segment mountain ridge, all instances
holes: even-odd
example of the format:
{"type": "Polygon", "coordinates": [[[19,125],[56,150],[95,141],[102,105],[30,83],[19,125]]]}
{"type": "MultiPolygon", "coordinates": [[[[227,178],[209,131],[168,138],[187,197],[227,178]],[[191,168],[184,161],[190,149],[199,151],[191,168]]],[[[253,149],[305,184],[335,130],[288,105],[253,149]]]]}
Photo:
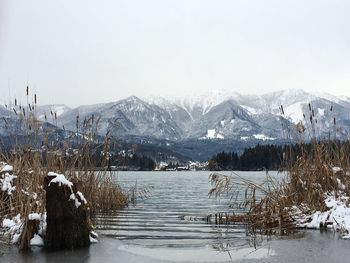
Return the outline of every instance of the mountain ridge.
{"type": "MultiPolygon", "coordinates": [[[[301,121],[305,127],[309,127],[310,114],[321,123],[318,134],[321,138],[329,135],[334,118],[338,119],[338,124],[342,125],[340,135],[345,137],[350,127],[350,98],[340,97],[329,94],[315,94],[306,92],[302,90],[282,90],[275,92],[271,92],[260,95],[243,95],[233,91],[215,91],[192,97],[174,98],[155,97],[141,98],[132,96],[112,102],[89,105],[83,105],[72,109],[64,104],[36,106],[39,120],[46,121],[69,130],[76,131],[76,120],[78,115],[81,123],[93,114],[100,119],[98,132],[101,136],[108,131],[117,137],[134,136],[143,136],[172,141],[178,141],[190,139],[204,140],[209,139],[213,140],[232,139],[244,142],[251,140],[278,140],[283,136],[283,127],[287,127],[291,130],[294,125],[301,121]],[[49,118],[50,115],[57,115],[57,119],[49,118]],[[312,107],[312,111],[310,111],[309,103],[312,107]]],[[[12,115],[5,108],[1,106],[0,115],[4,117],[12,115]]]]}

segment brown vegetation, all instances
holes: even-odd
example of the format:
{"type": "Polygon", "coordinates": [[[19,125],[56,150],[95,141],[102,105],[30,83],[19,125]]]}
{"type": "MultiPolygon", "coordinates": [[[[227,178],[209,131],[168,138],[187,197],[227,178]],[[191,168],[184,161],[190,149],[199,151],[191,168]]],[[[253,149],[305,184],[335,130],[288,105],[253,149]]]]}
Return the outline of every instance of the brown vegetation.
{"type": "MultiPolygon", "coordinates": [[[[89,217],[93,219],[96,212],[121,209],[128,203],[128,197],[124,194],[119,186],[113,182],[111,173],[104,169],[96,172],[91,155],[91,151],[95,144],[96,131],[98,126],[98,121],[92,116],[84,121],[82,128],[79,123],[79,116],[77,116],[77,133],[72,133],[62,141],[55,139],[55,134],[50,127],[37,120],[36,113],[37,98],[36,94],[31,98],[27,86],[27,104],[24,108],[15,101],[12,110],[18,116],[4,119],[7,130],[11,137],[12,151],[0,152],[0,161],[13,165],[13,174],[17,176],[12,183],[16,190],[11,193],[0,191],[0,223],[5,218],[11,218],[20,214],[23,221],[23,229],[18,243],[21,249],[28,248],[30,239],[38,226],[29,219],[28,215],[32,213],[43,214],[46,210],[46,198],[47,190],[44,186],[44,180],[50,171],[64,174],[68,180],[75,182],[76,189],[84,194],[88,205],[86,209],[89,217]],[[71,149],[70,144],[74,138],[81,141],[74,148],[67,159],[66,150],[71,149]],[[11,118],[18,120],[22,134],[18,135],[14,131],[15,122],[11,122],[11,118]]],[[[107,152],[111,139],[107,133],[104,142],[99,146],[107,152]]],[[[52,110],[44,116],[47,120],[47,115],[57,122],[57,113],[52,110]]],[[[107,164],[109,155],[105,153],[102,162],[107,164]]]]}
{"type": "MultiPolygon", "coordinates": [[[[254,234],[258,232],[265,234],[287,234],[293,232],[298,226],[298,219],[300,215],[310,215],[317,211],[323,212],[327,210],[325,199],[326,195],[331,195],[336,198],[342,196],[350,196],[350,178],[346,171],[350,171],[349,154],[350,147],[348,142],[342,143],[338,141],[332,140],[317,141],[316,135],[316,122],[311,104],[309,105],[310,111],[310,123],[312,138],[308,143],[302,142],[302,137],[306,129],[301,122],[295,127],[299,136],[299,146],[300,152],[285,151],[284,156],[284,167],[280,167],[285,171],[285,178],[281,181],[268,176],[264,184],[258,185],[236,175],[228,176],[217,174],[211,174],[211,182],[213,187],[209,193],[211,195],[218,195],[237,188],[235,186],[239,185],[246,188],[245,195],[245,203],[238,205],[245,207],[245,213],[231,216],[229,222],[244,222],[254,234]]],[[[331,123],[336,124],[335,119],[331,123]]],[[[232,193],[233,196],[237,193],[232,193]]]]}

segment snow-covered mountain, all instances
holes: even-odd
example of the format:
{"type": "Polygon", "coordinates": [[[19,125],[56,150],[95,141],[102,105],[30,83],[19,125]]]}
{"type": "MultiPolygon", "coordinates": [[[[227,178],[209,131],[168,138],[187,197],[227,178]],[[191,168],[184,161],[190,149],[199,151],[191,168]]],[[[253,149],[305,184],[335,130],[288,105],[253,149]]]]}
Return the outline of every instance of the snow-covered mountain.
{"type": "Polygon", "coordinates": [[[54,105],[40,105],[36,106],[36,115],[40,121],[45,121],[45,117],[46,115],[46,120],[54,120],[56,115],[57,119],[58,118],[65,113],[71,110],[71,108],[63,104],[56,104],[54,105]]]}
{"type": "MultiPolygon", "coordinates": [[[[244,142],[251,141],[271,141],[283,138],[286,129],[293,134],[295,124],[301,121],[309,134],[315,131],[319,137],[324,137],[336,135],[346,137],[350,128],[350,99],[337,97],[329,94],[313,94],[300,90],[284,90],[276,92],[272,92],[261,95],[242,95],[232,91],[215,91],[191,97],[165,98],[160,97],[146,98],[141,99],[134,96],[114,102],[101,104],[82,106],[72,109],[64,105],[44,106],[38,106],[35,111],[41,121],[47,114],[47,121],[69,130],[76,131],[76,120],[79,115],[79,127],[83,127],[83,121],[94,115],[95,120],[99,120],[97,131],[102,135],[108,131],[118,137],[137,136],[176,141],[192,139],[203,140],[213,140],[231,139],[244,142]],[[57,121],[50,118],[51,112],[57,115],[57,121]]],[[[0,108],[0,117],[10,114],[4,107],[0,108]]]]}
{"type": "MultiPolygon", "coordinates": [[[[294,126],[301,121],[306,128],[307,137],[312,136],[313,131],[317,131],[317,135],[321,137],[326,137],[336,130],[338,136],[345,138],[350,130],[350,99],[346,97],[339,97],[326,93],[309,93],[302,90],[282,90],[280,91],[267,93],[262,95],[242,95],[236,92],[226,91],[215,91],[192,98],[172,98],[168,102],[183,108],[188,112],[192,119],[190,132],[187,137],[212,138],[212,139],[231,138],[243,140],[259,139],[264,140],[272,140],[280,138],[284,136],[287,129],[290,136],[295,132],[294,126]],[[235,116],[236,109],[245,114],[235,116]],[[310,121],[310,115],[313,115],[313,122],[310,121]],[[229,103],[232,107],[227,107],[229,103]]],[[[156,98],[149,102],[162,106],[156,98]]]]}
{"type": "Polygon", "coordinates": [[[177,125],[175,116],[170,114],[166,109],[153,104],[150,104],[134,96],[115,102],[90,106],[81,106],[73,110],[62,115],[59,119],[59,125],[64,125],[66,129],[76,130],[76,120],[78,115],[80,123],[79,127],[83,127],[82,122],[94,115],[95,120],[98,120],[98,131],[100,134],[104,134],[108,131],[113,135],[121,137],[129,135],[146,136],[170,140],[179,140],[182,136],[182,129],[177,125]]]}

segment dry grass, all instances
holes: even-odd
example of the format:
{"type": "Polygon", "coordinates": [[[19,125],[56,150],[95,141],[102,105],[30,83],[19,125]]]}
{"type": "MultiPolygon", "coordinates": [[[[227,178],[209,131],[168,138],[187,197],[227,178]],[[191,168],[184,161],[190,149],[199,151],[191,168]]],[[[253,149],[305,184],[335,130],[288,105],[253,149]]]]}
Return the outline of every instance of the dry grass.
{"type": "MultiPolygon", "coordinates": [[[[28,214],[33,213],[45,213],[45,202],[44,177],[51,171],[63,174],[76,185],[77,189],[83,193],[88,202],[91,219],[99,211],[117,210],[127,205],[128,198],[118,185],[113,182],[112,176],[108,169],[96,171],[95,163],[92,157],[92,153],[95,147],[102,148],[106,154],[112,140],[107,133],[104,141],[97,145],[95,141],[99,120],[92,117],[85,119],[80,128],[79,117],[77,115],[76,133],[72,133],[62,142],[60,138],[54,138],[57,136],[52,129],[37,120],[36,113],[37,94],[31,98],[27,87],[27,102],[33,100],[29,103],[24,107],[18,105],[16,100],[12,110],[16,116],[5,120],[5,127],[9,133],[12,147],[11,151],[0,153],[0,160],[12,165],[14,169],[13,174],[18,177],[14,180],[15,191],[10,195],[0,190],[0,223],[5,218],[11,218],[19,214],[24,221],[23,229],[19,244],[22,249],[27,248],[31,237],[37,226],[28,220],[28,214]],[[71,148],[72,141],[76,145],[73,153],[67,154],[67,150],[71,148]],[[18,129],[22,134],[18,135],[18,129]]],[[[44,116],[47,120],[47,115],[51,116],[52,120],[57,122],[57,113],[52,110],[44,116]]],[[[108,159],[108,153],[102,157],[102,166],[107,167],[108,159]]]]}
{"type": "MultiPolygon", "coordinates": [[[[238,204],[245,209],[245,213],[230,217],[230,222],[242,222],[246,223],[253,234],[257,233],[270,234],[288,234],[292,232],[297,228],[296,221],[296,211],[300,211],[304,214],[309,214],[319,211],[326,211],[325,198],[326,194],[350,196],[350,178],[345,172],[350,170],[349,155],[349,142],[342,142],[329,140],[321,141],[317,141],[316,135],[317,127],[313,109],[309,104],[310,114],[309,122],[312,136],[308,143],[303,143],[302,137],[306,130],[302,123],[296,124],[296,132],[299,136],[299,147],[297,152],[293,152],[292,147],[287,150],[284,155],[284,167],[282,167],[286,172],[286,176],[285,180],[278,182],[270,177],[261,185],[246,180],[237,175],[231,176],[227,176],[216,174],[211,175],[211,182],[213,187],[209,194],[212,195],[219,195],[225,192],[238,188],[246,187],[244,204],[238,204]],[[340,167],[338,171],[333,170],[334,167],[340,167]]],[[[336,125],[335,117],[332,124],[336,125]]],[[[235,191],[231,196],[235,196],[235,191]]]]}

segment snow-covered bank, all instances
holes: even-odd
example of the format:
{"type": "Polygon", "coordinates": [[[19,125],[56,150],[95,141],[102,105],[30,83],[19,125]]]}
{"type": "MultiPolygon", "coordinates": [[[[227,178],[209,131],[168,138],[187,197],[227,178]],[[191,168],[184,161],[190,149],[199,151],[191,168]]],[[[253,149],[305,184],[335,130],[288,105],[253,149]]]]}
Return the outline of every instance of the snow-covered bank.
{"type": "MultiPolygon", "coordinates": [[[[3,227],[5,231],[5,235],[7,235],[9,239],[9,240],[12,244],[16,244],[18,243],[22,233],[25,222],[25,219],[19,214],[11,219],[7,218],[3,219],[3,221],[1,226],[3,227]]],[[[46,213],[42,214],[35,213],[31,213],[28,217],[29,222],[30,221],[39,221],[38,224],[38,230],[34,235],[30,242],[30,245],[35,246],[42,246],[43,244],[43,236],[45,236],[47,223],[46,225],[46,213]]]]}
{"type": "Polygon", "coordinates": [[[302,204],[300,207],[294,206],[291,211],[291,215],[296,221],[297,226],[302,228],[313,229],[332,229],[341,233],[341,236],[345,239],[350,239],[350,206],[349,202],[350,198],[347,196],[346,187],[346,181],[348,181],[349,174],[344,172],[342,168],[338,167],[333,167],[332,171],[336,179],[337,188],[340,190],[329,193],[326,193],[324,197],[325,206],[327,209],[327,211],[316,211],[312,213],[305,213],[301,210],[306,210],[303,208],[307,208],[307,204],[302,204]]]}
{"type": "Polygon", "coordinates": [[[293,216],[297,218],[297,226],[302,228],[315,229],[322,229],[326,228],[341,232],[343,238],[350,239],[350,208],[348,204],[349,198],[344,196],[336,197],[334,195],[330,195],[325,198],[325,203],[328,210],[324,212],[316,211],[310,215],[306,215],[302,213],[299,209],[295,207],[293,216]]]}

